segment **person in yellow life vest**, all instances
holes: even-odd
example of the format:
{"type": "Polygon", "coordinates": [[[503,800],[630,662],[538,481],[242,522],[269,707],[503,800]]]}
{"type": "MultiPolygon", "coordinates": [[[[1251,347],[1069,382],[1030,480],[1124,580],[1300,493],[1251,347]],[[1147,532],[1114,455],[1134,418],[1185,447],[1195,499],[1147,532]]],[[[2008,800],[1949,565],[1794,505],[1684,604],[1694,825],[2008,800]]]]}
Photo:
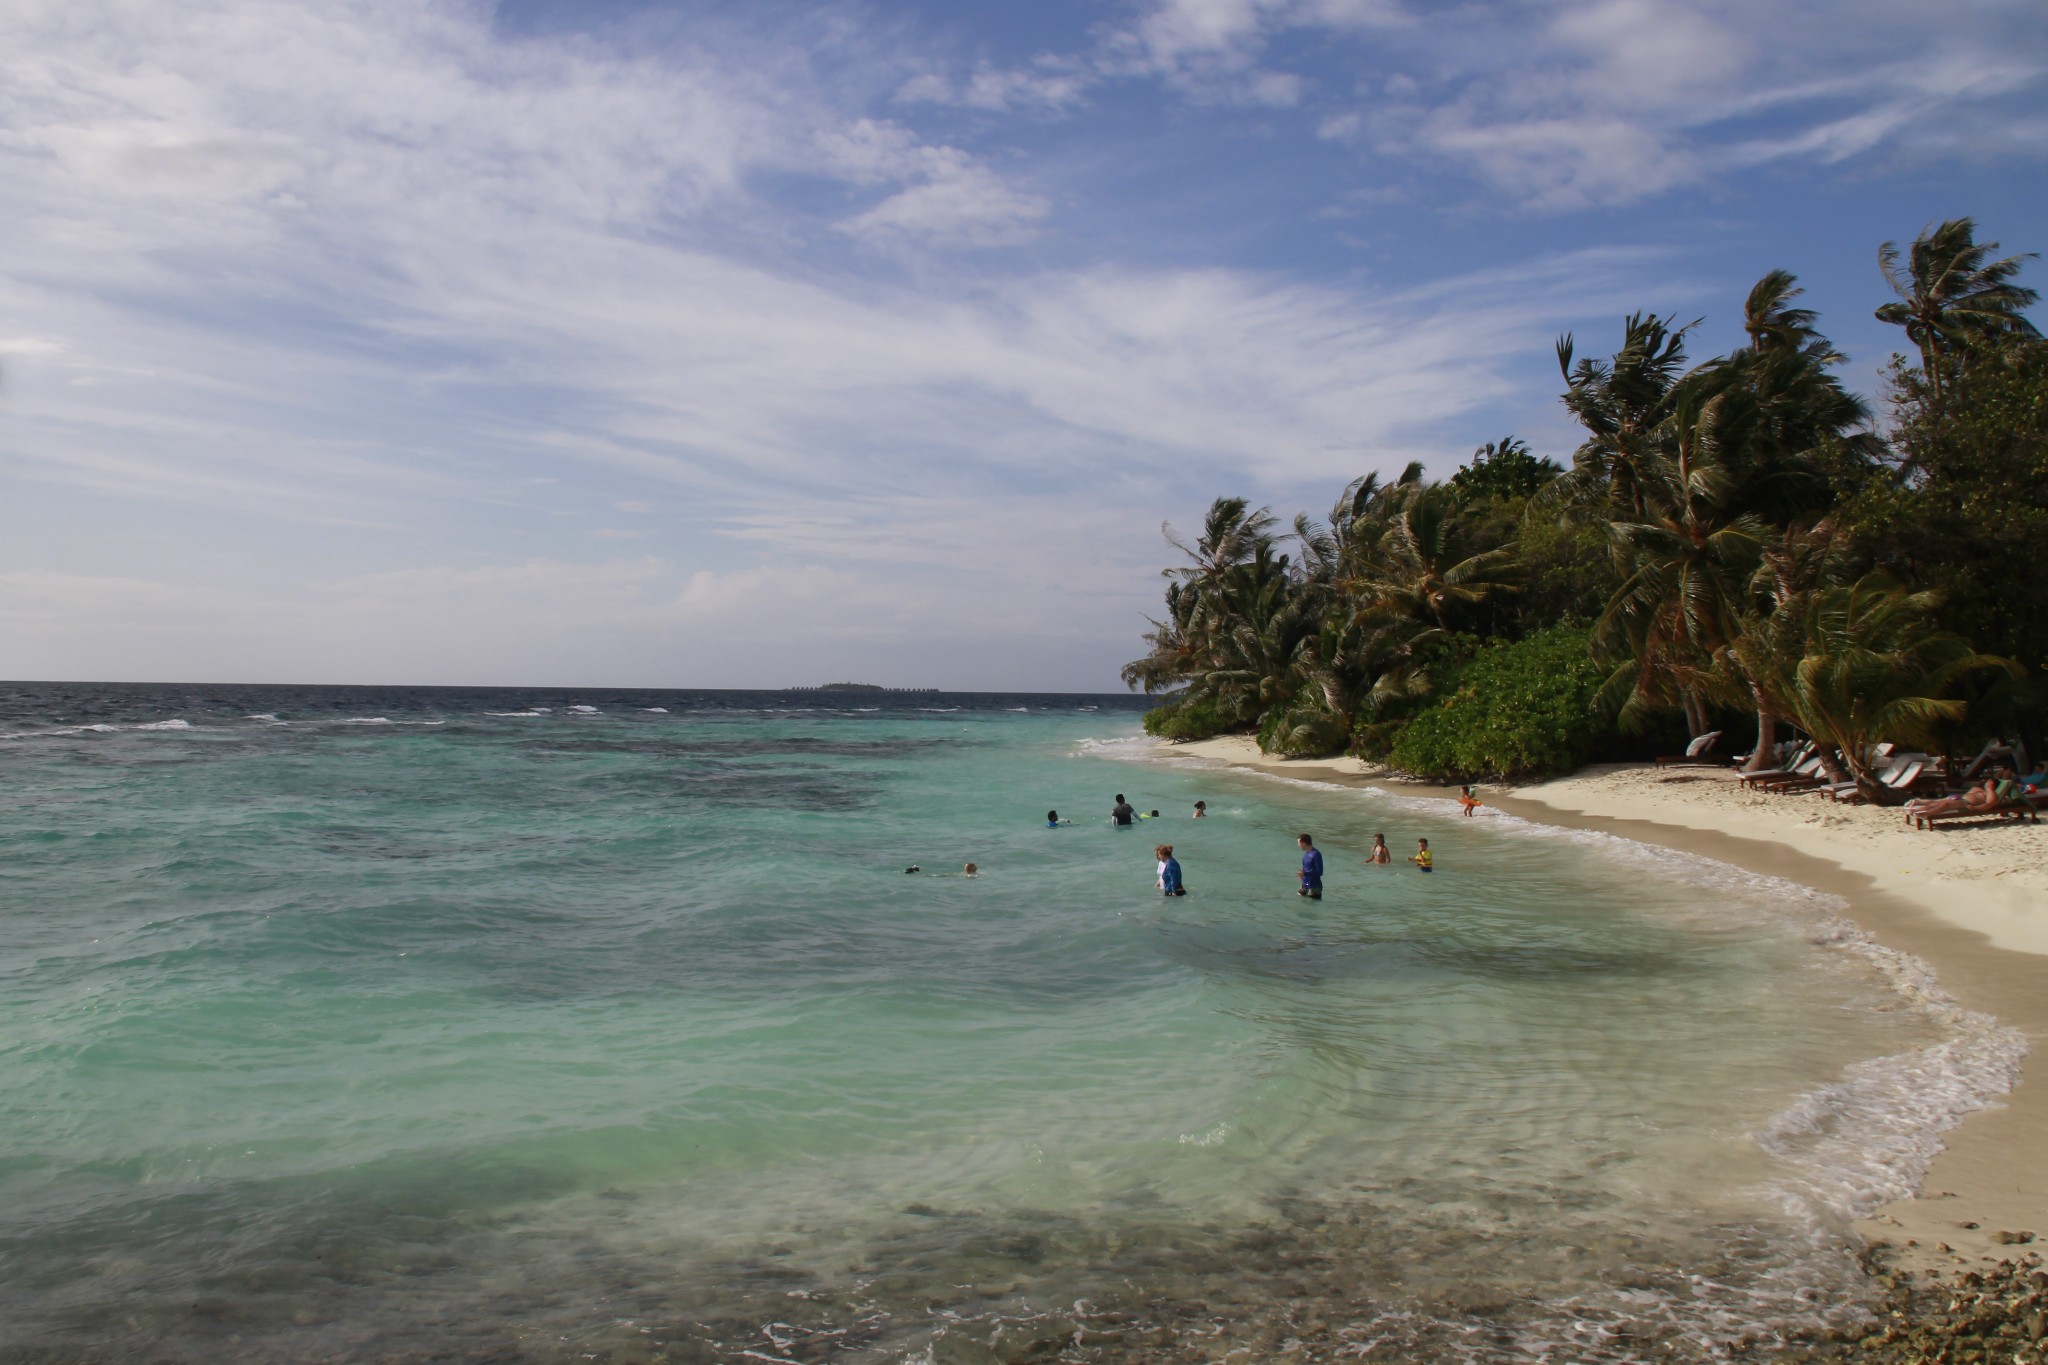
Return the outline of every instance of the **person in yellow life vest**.
{"type": "Polygon", "coordinates": [[[1408,859],[1417,865],[1420,871],[1428,873],[1433,871],[1433,857],[1426,838],[1419,838],[1418,843],[1418,851],[1408,859]]]}

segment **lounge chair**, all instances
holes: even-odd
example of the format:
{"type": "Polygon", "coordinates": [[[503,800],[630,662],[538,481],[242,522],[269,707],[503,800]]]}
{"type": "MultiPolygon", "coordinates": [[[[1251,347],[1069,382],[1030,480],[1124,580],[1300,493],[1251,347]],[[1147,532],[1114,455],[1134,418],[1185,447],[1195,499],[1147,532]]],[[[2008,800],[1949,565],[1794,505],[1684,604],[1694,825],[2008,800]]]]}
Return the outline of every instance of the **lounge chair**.
{"type": "MultiPolygon", "coordinates": [[[[1928,755],[1914,753],[1895,755],[1876,775],[1877,782],[1886,787],[1903,793],[1918,779],[1928,760],[1928,755]]],[[[1854,780],[1825,785],[1817,790],[1832,800],[1844,802],[1855,802],[1863,799],[1857,784],[1854,780]]]]}
{"type": "Polygon", "coordinates": [[[1749,783],[1752,789],[1781,793],[1821,786],[1833,780],[1826,774],[1822,756],[1815,752],[1787,773],[1754,775],[1759,779],[1749,783]]]}
{"type": "Polygon", "coordinates": [[[1761,770],[1740,774],[1740,780],[1744,786],[1754,786],[1776,778],[1792,776],[1802,765],[1810,760],[1815,746],[1809,741],[1803,742],[1792,750],[1779,768],[1761,770]]]}
{"type": "Polygon", "coordinates": [[[1726,766],[1728,760],[1715,752],[1723,732],[1716,730],[1694,738],[1681,756],[1659,756],[1655,760],[1657,767],[1678,766],[1726,766]]]}
{"type": "Polygon", "coordinates": [[[2035,804],[2041,795],[2022,792],[2010,798],[2000,800],[1988,806],[1921,813],[1913,817],[1915,826],[1922,829],[1933,829],[1937,823],[1949,823],[1953,821],[1996,818],[2002,821],[2015,818],[2027,822],[2039,824],[2039,814],[2035,804]]]}
{"type": "Polygon", "coordinates": [[[2031,784],[2006,776],[1990,787],[1993,799],[1987,803],[1972,805],[1964,804],[1960,798],[1943,803],[1944,809],[1924,809],[1909,813],[1913,823],[1917,828],[1932,829],[1937,823],[1968,819],[1998,818],[2002,820],[2015,818],[2031,823],[2039,823],[2038,807],[2048,796],[2048,792],[2028,789],[2031,784]]]}

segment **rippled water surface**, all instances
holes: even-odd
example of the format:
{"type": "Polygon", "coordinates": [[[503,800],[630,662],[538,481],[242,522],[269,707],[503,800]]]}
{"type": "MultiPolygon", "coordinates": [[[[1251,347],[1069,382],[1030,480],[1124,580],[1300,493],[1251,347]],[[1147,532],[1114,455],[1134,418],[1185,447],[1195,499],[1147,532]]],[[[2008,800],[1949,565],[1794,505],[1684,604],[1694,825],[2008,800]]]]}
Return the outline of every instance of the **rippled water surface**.
{"type": "Polygon", "coordinates": [[[1149,756],[1129,698],[9,686],[0,704],[0,1361],[600,1361],[1477,1358],[1709,1358],[1852,1311],[1859,1291],[1842,1219],[1913,1178],[1938,1129],[2009,1076],[2015,1040],[1945,1005],[1913,968],[1844,931],[1817,897],[1711,864],[1417,799],[1269,780],[1149,756]],[[1318,904],[1291,893],[1298,829],[1326,847],[1330,891],[1318,904]],[[1363,865],[1376,829],[1403,855],[1428,835],[1440,872],[1363,865]],[[1158,899],[1150,846],[1175,843],[1192,895],[1158,899]],[[1163,818],[1120,833],[1104,819],[1116,791],[1163,818]]]}

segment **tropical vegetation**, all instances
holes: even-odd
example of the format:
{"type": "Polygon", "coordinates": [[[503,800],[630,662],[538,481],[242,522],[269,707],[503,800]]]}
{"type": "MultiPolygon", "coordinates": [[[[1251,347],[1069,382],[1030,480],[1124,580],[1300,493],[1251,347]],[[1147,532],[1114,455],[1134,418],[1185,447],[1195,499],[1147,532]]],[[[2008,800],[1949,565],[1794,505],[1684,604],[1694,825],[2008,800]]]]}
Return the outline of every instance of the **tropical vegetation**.
{"type": "Polygon", "coordinates": [[[2004,256],[1961,217],[1879,250],[1880,272],[1896,297],[1875,309],[1908,343],[1888,368],[1881,415],[1840,381],[1842,360],[1789,272],[1767,273],[1743,300],[1744,345],[1700,362],[1687,352],[1697,324],[1647,312],[1627,316],[1611,355],[1583,355],[1569,334],[1557,346],[1562,402],[1584,435],[1563,465],[1510,436],[1485,442],[1448,479],[1429,478],[1422,463],[1352,479],[1322,520],[1300,515],[1288,526],[1244,497],[1217,498],[1192,541],[1167,533],[1184,562],[1166,570],[1165,608],[1124,680],[1163,699],[1145,720],[1151,733],[1180,740],[1243,732],[1282,756],[1353,753],[1435,778],[1528,777],[1721,732],[1739,735],[1761,764],[1788,727],[1824,741],[1844,780],[1882,797],[1867,755],[1877,741],[1946,748],[1995,732],[2039,741],[2048,701],[2048,345],[2026,315],[2039,296],[2018,281],[2027,256],[2004,256]]]}

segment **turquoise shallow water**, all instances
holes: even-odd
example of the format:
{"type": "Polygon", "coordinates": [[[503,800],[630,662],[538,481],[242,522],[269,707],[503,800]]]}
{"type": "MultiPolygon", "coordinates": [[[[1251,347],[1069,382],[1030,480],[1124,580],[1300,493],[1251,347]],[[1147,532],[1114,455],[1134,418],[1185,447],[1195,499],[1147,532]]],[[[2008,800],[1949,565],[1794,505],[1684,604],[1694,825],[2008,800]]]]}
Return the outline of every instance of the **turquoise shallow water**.
{"type": "Polygon", "coordinates": [[[1839,924],[1819,898],[1710,864],[1410,799],[1268,780],[1152,757],[1128,699],[541,693],[18,687],[1,701],[0,1360],[613,1360],[1153,1358],[1408,1352],[1430,1358],[1632,1358],[1647,1342],[1688,1359],[1853,1312],[1858,1291],[1843,1219],[1910,1181],[1940,1128],[2005,1076],[2013,1043],[1839,924]],[[1323,902],[1292,895],[1293,833],[1312,828],[1332,866],[1323,902]],[[1403,855],[1428,834],[1441,872],[1362,865],[1376,829],[1403,855]],[[1175,842],[1193,895],[1164,903],[1152,889],[1152,843],[1175,842]],[[1119,833],[1104,818],[1116,791],[1166,817],[1119,833]]]}

